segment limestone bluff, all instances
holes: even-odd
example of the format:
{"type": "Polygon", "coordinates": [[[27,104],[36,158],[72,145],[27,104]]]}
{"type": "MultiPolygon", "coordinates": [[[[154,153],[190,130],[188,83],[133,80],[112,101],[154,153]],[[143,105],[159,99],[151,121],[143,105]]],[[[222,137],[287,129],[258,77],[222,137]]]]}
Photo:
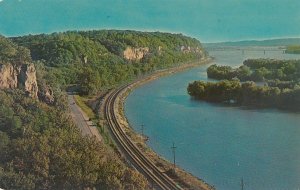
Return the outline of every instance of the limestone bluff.
{"type": "Polygon", "coordinates": [[[19,88],[25,91],[29,96],[33,98],[37,98],[38,96],[38,87],[36,75],[36,70],[34,64],[30,63],[15,64],[7,63],[1,63],[0,66],[0,89],[12,89],[19,88]]]}

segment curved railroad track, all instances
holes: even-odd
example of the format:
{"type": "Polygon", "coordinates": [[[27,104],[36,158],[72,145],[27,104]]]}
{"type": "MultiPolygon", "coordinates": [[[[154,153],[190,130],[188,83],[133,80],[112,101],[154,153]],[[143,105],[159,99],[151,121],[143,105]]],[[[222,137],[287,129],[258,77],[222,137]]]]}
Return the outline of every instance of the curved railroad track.
{"type": "Polygon", "coordinates": [[[130,85],[126,85],[119,88],[110,93],[107,98],[105,102],[105,117],[108,123],[110,129],[118,145],[121,150],[129,159],[132,164],[150,181],[154,184],[157,189],[168,190],[181,190],[184,189],[177,184],[163,172],[157,167],[155,165],[152,161],[145,156],[130,138],[126,134],[122,128],[116,116],[115,109],[116,99],[123,90],[130,85]]]}

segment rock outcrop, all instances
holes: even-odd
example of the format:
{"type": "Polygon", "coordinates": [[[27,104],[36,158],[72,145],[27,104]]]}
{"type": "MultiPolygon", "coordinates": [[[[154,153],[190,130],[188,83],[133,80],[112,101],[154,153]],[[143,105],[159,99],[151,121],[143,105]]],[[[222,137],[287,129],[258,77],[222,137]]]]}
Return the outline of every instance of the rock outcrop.
{"type": "Polygon", "coordinates": [[[12,89],[17,88],[24,89],[29,96],[35,98],[37,98],[38,88],[37,83],[35,66],[31,63],[25,63],[23,64],[18,65],[6,64],[0,64],[0,89],[6,89],[10,88],[12,89]]]}
{"type": "Polygon", "coordinates": [[[29,95],[30,96],[34,98],[37,98],[38,88],[36,76],[36,70],[34,65],[32,64],[22,64],[20,68],[20,72],[18,78],[18,83],[20,87],[24,87],[25,90],[29,95]]]}
{"type": "Polygon", "coordinates": [[[18,70],[14,68],[11,64],[0,64],[0,89],[13,88],[17,88],[18,84],[18,70]]]}
{"type": "Polygon", "coordinates": [[[40,100],[50,105],[52,105],[55,101],[53,90],[47,85],[45,85],[41,88],[39,88],[38,96],[40,100]]]}
{"type": "Polygon", "coordinates": [[[179,48],[181,52],[188,53],[202,53],[202,52],[201,48],[197,47],[184,46],[180,46],[179,48]]]}
{"type": "Polygon", "coordinates": [[[149,54],[149,48],[147,47],[137,48],[127,47],[123,52],[123,57],[128,60],[135,61],[141,60],[143,58],[148,54],[149,54]]]}

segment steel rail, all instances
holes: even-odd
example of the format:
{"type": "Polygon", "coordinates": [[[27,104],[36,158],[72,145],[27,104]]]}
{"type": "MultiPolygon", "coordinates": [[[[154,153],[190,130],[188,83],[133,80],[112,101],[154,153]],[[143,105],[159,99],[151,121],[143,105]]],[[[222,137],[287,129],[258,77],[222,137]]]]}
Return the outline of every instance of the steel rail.
{"type": "Polygon", "coordinates": [[[110,129],[117,143],[124,153],[125,155],[129,157],[132,163],[141,173],[145,175],[145,177],[156,185],[159,189],[166,190],[182,190],[182,188],[177,184],[169,177],[158,168],[150,159],[145,156],[135,144],[126,134],[122,128],[116,116],[115,109],[116,100],[123,90],[130,85],[126,85],[116,90],[109,94],[105,102],[105,117],[108,123],[110,129]]]}

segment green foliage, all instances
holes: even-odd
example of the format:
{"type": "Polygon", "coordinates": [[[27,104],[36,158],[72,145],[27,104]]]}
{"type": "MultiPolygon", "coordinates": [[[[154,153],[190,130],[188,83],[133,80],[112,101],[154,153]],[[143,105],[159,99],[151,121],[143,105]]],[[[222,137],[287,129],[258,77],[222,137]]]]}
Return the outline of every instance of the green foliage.
{"type": "Polygon", "coordinates": [[[277,79],[276,80],[272,80],[268,81],[268,86],[273,87],[277,87],[282,90],[283,89],[291,89],[298,88],[298,87],[300,84],[300,82],[294,81],[281,81],[277,79]]]}
{"type": "Polygon", "coordinates": [[[207,72],[208,77],[211,78],[219,80],[225,80],[223,79],[230,80],[234,78],[237,78],[243,81],[248,80],[251,78],[252,71],[251,70],[248,66],[243,65],[236,69],[231,68],[233,67],[227,66],[219,66],[215,64],[208,67],[207,72]]]}
{"type": "Polygon", "coordinates": [[[225,80],[218,83],[207,82],[199,81],[195,81],[192,83],[190,83],[187,90],[190,95],[197,98],[209,101],[218,102],[229,102],[232,98],[236,99],[237,93],[241,86],[240,82],[236,80],[232,81],[225,80]]]}
{"type": "Polygon", "coordinates": [[[147,189],[148,185],[146,179],[136,171],[127,167],[122,163],[117,155],[102,144],[91,138],[83,137],[73,124],[69,116],[67,101],[63,89],[66,85],[75,84],[80,87],[81,94],[95,94],[99,91],[118,85],[141,75],[163,68],[171,67],[181,63],[202,58],[206,55],[199,41],[179,34],[173,34],[154,32],[145,32],[105,30],[101,31],[55,33],[48,35],[32,35],[14,38],[10,40],[0,36],[0,64],[6,63],[17,64],[25,62],[34,62],[36,68],[39,91],[39,98],[43,97],[43,93],[50,89],[56,99],[49,105],[29,97],[22,91],[17,89],[11,90],[0,90],[0,187],[7,189],[130,189],[147,189]],[[126,60],[123,56],[123,51],[128,47],[136,48],[145,47],[149,48],[149,52],[141,60],[126,60]]]}
{"type": "MultiPolygon", "coordinates": [[[[173,63],[187,60],[192,57],[197,58],[203,55],[198,53],[204,51],[198,40],[178,34],[174,34],[155,32],[122,31],[112,30],[101,30],[99,31],[75,32],[55,33],[48,35],[45,34],[32,36],[32,35],[22,37],[12,38],[17,44],[25,46],[29,48],[34,60],[45,60],[47,66],[59,66],[71,64],[87,63],[92,64],[98,64],[108,62],[115,60],[120,63],[128,62],[123,58],[123,51],[128,47],[148,47],[150,50],[147,59],[161,55],[160,57],[171,55],[174,60],[172,60],[173,63]],[[193,53],[184,53],[179,49],[182,47],[189,47],[194,48],[193,53]],[[195,52],[196,47],[199,52],[195,52]]],[[[161,62],[154,62],[157,64],[161,64],[161,62]]],[[[143,60],[142,60],[142,62],[148,62],[143,60]]]]}
{"type": "Polygon", "coordinates": [[[159,45],[162,49],[166,49],[175,51],[182,46],[186,46],[197,47],[201,48],[201,44],[198,40],[188,37],[184,36],[181,34],[175,34],[156,32],[147,32],[131,31],[127,30],[123,31],[117,30],[100,30],[102,31],[93,30],[95,31],[79,32],[80,34],[94,40],[98,41],[106,47],[109,51],[121,56],[122,51],[128,46],[135,47],[149,47],[152,52],[158,51],[159,45]]]}
{"type": "Polygon", "coordinates": [[[243,81],[248,80],[250,78],[251,78],[252,71],[251,70],[248,66],[243,65],[239,67],[236,72],[237,78],[243,81]]]}
{"type": "Polygon", "coordinates": [[[140,75],[151,72],[155,70],[174,66],[174,65],[201,58],[206,55],[199,41],[179,34],[174,34],[154,32],[120,31],[116,30],[104,30],[100,31],[74,32],[57,33],[46,35],[31,35],[22,37],[12,38],[15,43],[26,47],[31,50],[32,59],[39,62],[42,62],[48,71],[48,77],[56,83],[62,85],[79,84],[80,90],[82,94],[95,94],[101,89],[109,88],[110,87],[132,79],[140,75]],[[137,48],[144,47],[148,47],[150,52],[140,60],[126,60],[123,56],[123,51],[128,47],[137,48]],[[182,51],[180,47],[192,48],[192,51],[182,51]]]}
{"type": "Polygon", "coordinates": [[[14,171],[13,170],[9,165],[8,168],[4,170],[4,169],[0,167],[0,187],[7,189],[11,189],[26,190],[35,189],[34,178],[34,176],[32,175],[28,175],[26,176],[22,173],[18,173],[14,171]]]}
{"type": "Polygon", "coordinates": [[[1,106],[0,110],[0,130],[5,132],[9,134],[14,137],[19,137],[25,130],[29,128],[33,128],[37,131],[43,131],[47,127],[63,127],[67,125],[66,117],[65,119],[66,114],[63,114],[55,107],[46,106],[45,104],[26,96],[25,92],[15,89],[17,90],[12,90],[0,91],[0,102],[1,106]]]}
{"type": "Polygon", "coordinates": [[[7,90],[5,91],[0,91],[1,116],[0,129],[0,187],[7,189],[81,189],[85,188],[110,189],[125,189],[125,187],[130,186],[134,189],[144,189],[148,186],[146,180],[139,174],[125,167],[121,162],[118,157],[105,146],[94,139],[82,136],[76,127],[72,123],[67,113],[56,106],[49,106],[41,102],[35,101],[24,94],[24,92],[17,90],[7,90]]]}
{"type": "Polygon", "coordinates": [[[16,188],[39,189],[79,189],[96,187],[98,189],[124,189],[128,184],[132,184],[134,188],[146,188],[147,183],[140,179],[141,175],[127,169],[114,155],[108,153],[105,147],[97,142],[96,139],[86,138],[82,137],[78,130],[71,126],[58,129],[52,128],[48,129],[42,134],[29,130],[22,139],[15,139],[9,146],[9,150],[6,159],[8,164],[4,165],[4,171],[3,178],[0,179],[0,185],[7,189],[16,188]],[[142,184],[134,184],[134,181],[138,181],[142,184]],[[22,175],[22,181],[19,180],[22,175]]]}
{"type": "Polygon", "coordinates": [[[214,65],[210,66],[207,70],[208,77],[220,80],[237,78],[242,81],[247,81],[249,80],[259,82],[269,80],[275,80],[277,79],[285,81],[298,81],[300,78],[300,60],[284,60],[262,59],[249,59],[244,61],[243,65],[236,69],[229,66],[220,66],[214,65]]]}
{"type": "Polygon", "coordinates": [[[81,88],[81,92],[85,94],[94,94],[97,88],[101,87],[101,82],[100,73],[93,69],[89,67],[84,67],[81,73],[80,72],[79,81],[80,82],[79,84],[81,88]]]}
{"type": "Polygon", "coordinates": [[[235,74],[233,68],[232,68],[229,66],[218,66],[215,64],[211,65],[211,66],[207,68],[207,74],[209,78],[212,78],[220,80],[225,79],[231,79],[235,77],[234,74],[235,74]]]}
{"type": "Polygon", "coordinates": [[[109,52],[100,44],[82,36],[75,33],[68,33],[62,34],[45,35],[29,36],[16,38],[12,39],[17,43],[25,46],[29,48],[31,52],[32,58],[35,60],[45,60],[48,66],[54,66],[77,63],[95,62],[99,61],[104,54],[109,52]]]}
{"type": "Polygon", "coordinates": [[[241,84],[239,81],[235,80],[231,81],[226,80],[215,83],[209,82],[196,81],[188,85],[187,91],[191,96],[201,100],[209,101],[214,102],[233,103],[239,105],[253,106],[262,107],[273,107],[277,108],[295,110],[299,110],[300,106],[300,89],[297,85],[292,88],[285,88],[281,89],[277,87],[261,86],[256,86],[254,82],[246,82],[241,84]]]}
{"type": "MultiPolygon", "coordinates": [[[[0,152],[5,152],[7,148],[7,144],[8,145],[10,140],[8,136],[5,132],[0,131],[0,152]]],[[[1,157],[0,159],[1,161],[1,157]]]]}
{"type": "Polygon", "coordinates": [[[300,54],[300,45],[289,45],[291,46],[287,46],[287,48],[285,52],[285,53],[294,54],[300,54]]]}
{"type": "Polygon", "coordinates": [[[29,50],[23,47],[19,46],[18,46],[15,44],[10,40],[0,35],[0,63],[4,63],[11,62],[15,64],[22,62],[29,62],[31,61],[30,52],[29,50]]]}

